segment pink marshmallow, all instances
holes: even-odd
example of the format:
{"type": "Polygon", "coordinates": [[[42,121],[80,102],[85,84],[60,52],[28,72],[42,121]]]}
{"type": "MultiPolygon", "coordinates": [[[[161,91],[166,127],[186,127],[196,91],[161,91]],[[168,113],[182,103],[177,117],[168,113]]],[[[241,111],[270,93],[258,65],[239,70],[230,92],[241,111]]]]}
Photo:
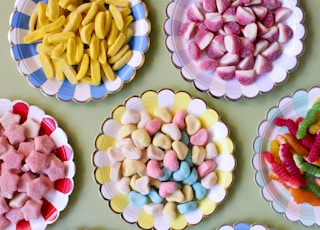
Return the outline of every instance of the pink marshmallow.
{"type": "Polygon", "coordinates": [[[216,0],[203,0],[202,4],[203,8],[206,12],[216,12],[217,10],[216,4],[216,0]]]}
{"type": "Polygon", "coordinates": [[[248,85],[252,84],[255,80],[257,75],[254,69],[250,69],[252,70],[237,70],[235,71],[235,75],[240,84],[244,85],[248,85]]]}
{"type": "Polygon", "coordinates": [[[147,171],[147,175],[152,178],[159,179],[163,174],[162,170],[161,170],[159,162],[155,160],[149,160],[147,164],[146,171],[147,171]]]}
{"type": "Polygon", "coordinates": [[[266,15],[262,21],[263,25],[267,26],[265,27],[270,27],[275,25],[275,21],[273,13],[270,11],[268,11],[266,15]]]}
{"type": "Polygon", "coordinates": [[[277,26],[274,26],[270,27],[268,31],[261,36],[261,38],[265,39],[272,43],[273,42],[278,41],[279,37],[279,30],[277,26]]]}
{"type": "Polygon", "coordinates": [[[220,61],[220,65],[225,66],[230,66],[237,65],[239,63],[240,59],[240,58],[239,54],[226,53],[223,57],[221,57],[220,61]]]}
{"type": "Polygon", "coordinates": [[[277,8],[274,12],[274,16],[276,24],[277,23],[284,22],[292,13],[291,9],[284,7],[281,7],[277,8]]]}
{"type": "Polygon", "coordinates": [[[232,21],[224,23],[223,28],[224,32],[227,34],[235,35],[239,35],[241,33],[241,29],[240,25],[236,22],[235,21],[232,21]]]}
{"type": "Polygon", "coordinates": [[[169,170],[172,171],[176,171],[179,167],[179,162],[176,152],[172,150],[169,150],[164,156],[163,162],[163,166],[169,170]]]}
{"type": "Polygon", "coordinates": [[[254,67],[255,59],[254,55],[250,55],[242,59],[239,63],[237,67],[237,69],[241,70],[245,70],[252,69],[254,67]]]}
{"type": "Polygon", "coordinates": [[[199,47],[196,42],[190,42],[189,44],[188,42],[187,51],[187,52],[190,58],[194,60],[198,60],[200,58],[201,52],[200,48],[199,47]]]}
{"type": "Polygon", "coordinates": [[[167,182],[163,182],[160,184],[159,191],[159,195],[164,198],[168,197],[170,195],[175,192],[178,188],[177,184],[175,182],[169,181],[167,182]]]}
{"type": "Polygon", "coordinates": [[[263,56],[262,55],[258,55],[256,58],[254,65],[254,68],[256,72],[258,75],[266,73],[271,71],[272,69],[272,62],[263,56]]]}
{"type": "Polygon", "coordinates": [[[278,26],[277,24],[279,33],[278,41],[283,44],[284,43],[288,42],[293,36],[293,30],[287,25],[283,23],[279,23],[278,26]]]}
{"type": "Polygon", "coordinates": [[[261,53],[261,54],[269,60],[273,61],[274,60],[278,58],[279,56],[280,58],[281,52],[281,47],[279,43],[277,42],[275,42],[273,43],[261,53]]]}
{"type": "Polygon", "coordinates": [[[180,129],[184,129],[185,127],[185,120],[184,120],[187,114],[187,112],[183,110],[180,110],[176,112],[172,120],[172,122],[176,124],[180,129]]]}
{"type": "Polygon", "coordinates": [[[149,134],[151,136],[158,132],[160,129],[162,125],[162,122],[158,119],[154,118],[156,119],[153,119],[146,124],[145,129],[149,134]]]}
{"type": "Polygon", "coordinates": [[[223,23],[223,19],[221,15],[219,15],[213,14],[215,15],[210,14],[206,14],[206,20],[205,18],[204,23],[206,27],[209,31],[215,32],[219,31],[222,27],[223,23]]]}
{"type": "Polygon", "coordinates": [[[252,7],[253,11],[258,19],[261,21],[264,19],[268,11],[269,10],[265,7],[261,5],[256,5],[252,7]]]}
{"type": "Polygon", "coordinates": [[[265,39],[259,39],[261,40],[257,41],[255,45],[254,56],[256,56],[261,53],[269,46],[269,42],[265,39]]]}
{"type": "Polygon", "coordinates": [[[242,45],[240,51],[239,49],[239,54],[241,58],[244,58],[253,54],[254,52],[255,47],[254,43],[249,40],[250,39],[243,38],[241,39],[242,45]]]}
{"type": "Polygon", "coordinates": [[[256,18],[256,17],[253,11],[250,7],[245,7],[239,6],[238,8],[237,6],[236,17],[238,22],[242,25],[247,25],[251,23],[255,22],[256,18]]]}
{"type": "Polygon", "coordinates": [[[205,71],[214,72],[218,66],[219,65],[218,61],[217,61],[214,59],[205,59],[201,61],[200,60],[199,67],[200,69],[205,71]]]}
{"type": "Polygon", "coordinates": [[[242,46],[242,42],[239,36],[235,35],[226,35],[224,38],[224,42],[227,52],[231,53],[232,54],[237,54],[241,48],[242,46]]]}
{"type": "Polygon", "coordinates": [[[232,1],[230,0],[216,0],[216,6],[219,13],[222,13],[228,9],[231,4],[232,1]]]}
{"type": "Polygon", "coordinates": [[[204,20],[204,16],[203,15],[196,4],[197,3],[193,3],[187,10],[187,17],[189,21],[196,22],[200,22],[204,20]]]}
{"type": "Polygon", "coordinates": [[[185,38],[183,39],[189,40],[194,36],[195,32],[195,27],[196,23],[194,22],[187,22],[185,23],[180,27],[179,34],[185,38]]]}
{"type": "Polygon", "coordinates": [[[228,80],[232,79],[235,75],[236,66],[219,66],[218,68],[217,66],[216,72],[219,77],[224,80],[228,80]]]}
{"type": "Polygon", "coordinates": [[[216,164],[213,160],[206,160],[204,161],[199,165],[197,169],[198,175],[201,178],[205,177],[207,175],[214,170],[215,170],[217,165],[216,164]]]}
{"type": "Polygon", "coordinates": [[[278,0],[263,0],[262,3],[266,8],[267,6],[267,8],[272,10],[280,7],[281,6],[281,2],[278,0]]]}
{"type": "Polygon", "coordinates": [[[203,129],[201,129],[195,134],[190,137],[190,143],[194,145],[195,146],[204,146],[206,143],[208,139],[208,134],[209,136],[207,129],[201,128],[203,129]]]}
{"type": "Polygon", "coordinates": [[[256,23],[251,23],[247,25],[243,28],[242,32],[245,38],[247,38],[249,41],[254,42],[256,40],[258,31],[258,27],[256,23]]]}
{"type": "Polygon", "coordinates": [[[206,29],[200,28],[197,32],[195,36],[195,42],[199,48],[200,50],[204,50],[211,42],[214,36],[214,34],[206,29]]]}

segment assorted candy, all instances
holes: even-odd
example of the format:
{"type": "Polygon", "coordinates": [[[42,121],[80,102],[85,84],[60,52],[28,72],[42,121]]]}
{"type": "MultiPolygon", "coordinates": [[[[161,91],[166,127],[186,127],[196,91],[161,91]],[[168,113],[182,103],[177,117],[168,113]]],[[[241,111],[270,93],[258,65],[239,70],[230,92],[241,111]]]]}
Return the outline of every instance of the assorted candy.
{"type": "Polygon", "coordinates": [[[268,175],[270,179],[278,181],[288,190],[296,203],[308,203],[314,206],[320,206],[320,183],[319,179],[320,175],[320,160],[319,156],[320,144],[320,128],[318,124],[320,120],[320,101],[316,101],[307,112],[305,118],[300,117],[295,120],[277,117],[274,122],[276,126],[287,127],[288,133],[280,134],[270,144],[270,150],[262,153],[262,157],[272,172],[268,175]]]}
{"type": "Polygon", "coordinates": [[[57,157],[55,151],[57,147],[54,141],[47,134],[41,134],[41,124],[32,118],[28,118],[25,120],[20,115],[8,110],[0,118],[0,166],[1,170],[0,177],[0,229],[3,229],[11,223],[16,224],[21,221],[32,221],[41,217],[41,209],[44,202],[43,199],[46,195],[54,190],[56,181],[65,178],[67,167],[61,159],[57,157]]]}
{"type": "Polygon", "coordinates": [[[109,147],[107,151],[108,158],[111,162],[110,173],[109,175],[111,180],[116,182],[118,191],[123,194],[128,195],[130,203],[135,206],[143,206],[145,211],[153,216],[162,211],[169,219],[175,219],[178,213],[185,214],[197,208],[197,202],[205,198],[209,189],[217,182],[217,175],[215,172],[217,165],[214,158],[218,155],[215,143],[209,141],[209,135],[208,130],[202,128],[201,121],[195,115],[189,114],[185,110],[180,110],[173,114],[165,107],[159,107],[150,114],[127,109],[121,117],[121,127],[118,132],[118,140],[116,146],[109,147]]]}
{"type": "Polygon", "coordinates": [[[129,0],[99,0],[89,1],[49,0],[47,4],[41,1],[37,2],[37,9],[31,16],[29,23],[29,28],[30,32],[23,38],[26,44],[37,42],[37,50],[42,67],[47,78],[55,78],[60,81],[66,79],[72,84],[76,84],[80,82],[92,85],[100,85],[103,78],[113,81],[116,77],[114,71],[121,69],[130,59],[133,54],[128,43],[133,34],[133,30],[130,26],[133,19],[129,0]]]}
{"type": "Polygon", "coordinates": [[[282,2],[278,0],[257,0],[253,1],[241,0],[200,0],[193,2],[186,10],[187,22],[183,23],[180,28],[179,33],[187,42],[187,52],[190,58],[197,61],[200,69],[209,72],[215,72],[222,80],[229,80],[236,77],[240,84],[247,85],[252,84],[259,75],[272,71],[272,62],[280,56],[282,52],[282,46],[293,37],[293,29],[287,25],[285,21],[292,13],[290,9],[282,6],[282,2]]]}

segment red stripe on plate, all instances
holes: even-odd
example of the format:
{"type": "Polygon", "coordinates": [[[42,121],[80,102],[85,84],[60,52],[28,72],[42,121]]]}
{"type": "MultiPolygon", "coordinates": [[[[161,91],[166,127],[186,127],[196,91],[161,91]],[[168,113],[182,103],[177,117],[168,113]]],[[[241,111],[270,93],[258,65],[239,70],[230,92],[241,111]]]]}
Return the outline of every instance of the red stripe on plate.
{"type": "Polygon", "coordinates": [[[57,127],[57,125],[54,119],[46,117],[46,118],[43,119],[41,123],[41,128],[40,133],[44,134],[51,135],[51,134],[57,127]]]}
{"type": "Polygon", "coordinates": [[[62,193],[67,194],[71,192],[73,188],[73,184],[72,180],[68,178],[63,178],[65,179],[60,179],[56,181],[55,180],[54,186],[55,184],[55,189],[61,192],[62,193]]]}
{"type": "Polygon", "coordinates": [[[59,212],[48,200],[44,199],[41,200],[43,200],[43,204],[41,209],[41,213],[44,219],[49,222],[52,222],[57,219],[59,212]]]}
{"type": "Polygon", "coordinates": [[[57,154],[56,152],[57,157],[63,161],[67,161],[71,159],[73,155],[73,151],[72,150],[69,146],[63,145],[61,147],[57,148],[57,154]]]}
{"type": "Polygon", "coordinates": [[[23,220],[22,220],[18,222],[16,226],[16,230],[30,230],[32,229],[29,221],[23,220]]]}
{"type": "Polygon", "coordinates": [[[13,111],[15,114],[19,114],[21,117],[21,118],[20,122],[23,123],[27,118],[29,110],[29,106],[25,103],[23,102],[19,102],[13,105],[13,111]]]}

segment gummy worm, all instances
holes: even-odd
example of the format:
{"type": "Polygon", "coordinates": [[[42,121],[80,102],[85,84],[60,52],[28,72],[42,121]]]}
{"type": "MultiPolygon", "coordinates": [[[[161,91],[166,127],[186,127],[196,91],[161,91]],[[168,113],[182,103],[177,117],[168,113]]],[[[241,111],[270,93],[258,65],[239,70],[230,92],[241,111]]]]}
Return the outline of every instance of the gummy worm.
{"type": "Polygon", "coordinates": [[[320,132],[318,132],[315,139],[314,143],[312,144],[308,158],[309,163],[310,162],[314,162],[319,159],[318,153],[320,150],[320,132]]]}
{"type": "Polygon", "coordinates": [[[287,141],[290,146],[292,147],[294,151],[301,154],[302,156],[306,157],[310,154],[309,153],[308,149],[303,146],[300,143],[292,134],[288,133],[287,133],[283,135],[287,141]]]}
{"type": "Polygon", "coordinates": [[[320,101],[315,102],[312,106],[308,111],[306,116],[304,120],[299,123],[298,128],[296,135],[297,139],[301,139],[306,136],[308,127],[312,124],[315,123],[318,111],[320,110],[320,101]]]}
{"type": "Polygon", "coordinates": [[[319,177],[320,175],[320,168],[314,165],[310,164],[306,162],[304,162],[303,157],[299,154],[295,154],[294,153],[293,158],[298,168],[302,170],[315,176],[315,177],[319,177]]]}

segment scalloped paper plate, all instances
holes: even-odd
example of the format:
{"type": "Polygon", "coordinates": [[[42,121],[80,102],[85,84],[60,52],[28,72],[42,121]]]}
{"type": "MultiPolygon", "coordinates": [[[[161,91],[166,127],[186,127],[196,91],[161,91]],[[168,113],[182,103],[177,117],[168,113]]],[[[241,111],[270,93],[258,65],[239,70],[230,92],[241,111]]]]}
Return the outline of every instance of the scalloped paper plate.
{"type": "Polygon", "coordinates": [[[150,44],[149,35],[151,28],[151,24],[147,18],[148,12],[145,4],[140,0],[130,0],[132,13],[134,20],[130,26],[133,29],[134,33],[129,43],[131,50],[133,50],[133,55],[126,65],[116,72],[116,78],[113,82],[104,78],[102,83],[98,86],[91,86],[81,83],[74,85],[70,84],[67,80],[59,81],[54,78],[49,80],[45,77],[44,72],[41,66],[36,49],[36,43],[28,44],[23,44],[23,38],[28,33],[29,27],[28,23],[31,15],[36,9],[36,5],[38,1],[48,2],[45,0],[16,0],[15,4],[15,8],[10,18],[10,22],[11,28],[9,32],[9,41],[12,45],[11,52],[13,59],[17,61],[18,70],[22,75],[27,77],[29,84],[34,87],[39,88],[44,95],[49,96],[54,96],[58,99],[65,102],[72,101],[83,103],[89,102],[91,100],[101,100],[105,98],[110,94],[114,94],[120,91],[125,84],[133,80],[136,74],[136,70],[140,68],[143,64],[145,59],[144,53],[148,50],[150,44]]]}
{"type": "Polygon", "coordinates": [[[188,226],[200,223],[204,217],[211,215],[216,209],[218,205],[226,199],[228,187],[233,183],[233,171],[235,167],[235,160],[233,155],[234,147],[233,141],[229,138],[229,128],[221,121],[219,116],[215,110],[208,108],[206,103],[202,100],[198,98],[194,98],[184,91],[174,92],[168,89],[163,89],[157,92],[153,91],[145,91],[139,96],[133,96],[127,99],[124,104],[116,107],[112,112],[111,117],[109,117],[102,123],[101,132],[96,136],[95,145],[96,150],[93,154],[93,163],[95,167],[94,174],[95,180],[99,184],[102,197],[106,200],[110,207],[115,213],[119,213],[124,220],[129,223],[136,224],[143,229],[183,229],[188,226]],[[155,216],[147,214],[142,207],[136,207],[130,204],[128,197],[117,192],[115,188],[116,182],[111,181],[109,175],[111,162],[107,156],[106,152],[109,147],[117,145],[117,133],[121,126],[120,119],[126,109],[134,110],[140,112],[144,110],[149,114],[153,114],[154,109],[158,107],[166,107],[173,113],[182,109],[191,114],[198,116],[203,123],[202,125],[209,130],[209,139],[215,143],[218,147],[219,154],[216,159],[217,167],[218,180],[217,184],[210,189],[206,198],[199,202],[198,209],[185,215],[179,214],[175,220],[171,221],[161,213],[155,216]]]}
{"type": "Polygon", "coordinates": [[[253,143],[254,156],[253,154],[252,164],[255,170],[255,181],[258,186],[261,187],[261,193],[264,199],[269,202],[274,210],[278,213],[282,214],[290,221],[295,222],[299,222],[305,226],[320,225],[320,214],[319,216],[320,207],[314,207],[306,203],[300,204],[296,204],[291,197],[290,192],[283,188],[281,184],[268,178],[269,169],[261,156],[264,151],[269,149],[270,142],[275,139],[277,135],[286,133],[288,131],[283,127],[279,127],[274,124],[274,119],[277,117],[281,117],[295,119],[299,117],[305,117],[308,110],[320,95],[320,87],[314,87],[307,91],[301,89],[294,92],[292,96],[283,97],[279,101],[277,105],[269,109],[265,119],[259,125],[257,130],[258,134],[253,143]]]}
{"type": "Polygon", "coordinates": [[[43,110],[36,106],[27,104],[26,102],[19,100],[12,101],[2,98],[0,101],[0,118],[7,110],[20,115],[22,120],[26,120],[27,118],[31,118],[40,123],[41,123],[40,133],[49,135],[57,145],[56,153],[57,157],[64,162],[67,167],[66,172],[66,178],[55,181],[55,190],[44,195],[43,204],[41,211],[42,216],[37,219],[29,221],[21,221],[16,224],[11,224],[5,229],[14,229],[18,230],[33,229],[38,230],[45,229],[47,225],[55,222],[58,218],[61,211],[65,209],[68,203],[70,194],[72,193],[74,186],[73,178],[75,174],[75,165],[73,161],[73,148],[69,145],[67,136],[63,130],[58,125],[54,118],[46,114],[43,110]]]}
{"type": "Polygon", "coordinates": [[[301,40],[305,37],[305,29],[302,23],[304,16],[302,11],[298,6],[298,0],[283,0],[283,6],[290,8],[292,13],[285,23],[292,28],[294,33],[293,38],[288,42],[284,44],[283,52],[281,56],[273,62],[273,68],[271,72],[258,76],[255,82],[248,86],[241,85],[235,78],[226,82],[219,78],[216,73],[212,73],[201,71],[198,67],[196,62],[190,59],[187,53],[187,41],[179,35],[179,29],[183,23],[187,21],[186,11],[190,5],[199,0],[172,0],[167,7],[167,19],[164,25],[164,30],[167,35],[166,44],[167,48],[171,54],[172,62],[176,68],[180,69],[180,73],[183,79],[192,83],[195,88],[201,92],[206,92],[214,98],[225,98],[234,101],[244,98],[252,99],[263,93],[268,93],[277,85],[286,81],[288,77],[288,73],[294,69],[298,63],[297,57],[303,53],[303,44],[301,40]]]}
{"type": "Polygon", "coordinates": [[[252,224],[250,224],[246,222],[238,222],[232,225],[226,224],[225,224],[218,227],[217,230],[271,230],[273,229],[269,228],[264,225],[256,223],[252,224]]]}

